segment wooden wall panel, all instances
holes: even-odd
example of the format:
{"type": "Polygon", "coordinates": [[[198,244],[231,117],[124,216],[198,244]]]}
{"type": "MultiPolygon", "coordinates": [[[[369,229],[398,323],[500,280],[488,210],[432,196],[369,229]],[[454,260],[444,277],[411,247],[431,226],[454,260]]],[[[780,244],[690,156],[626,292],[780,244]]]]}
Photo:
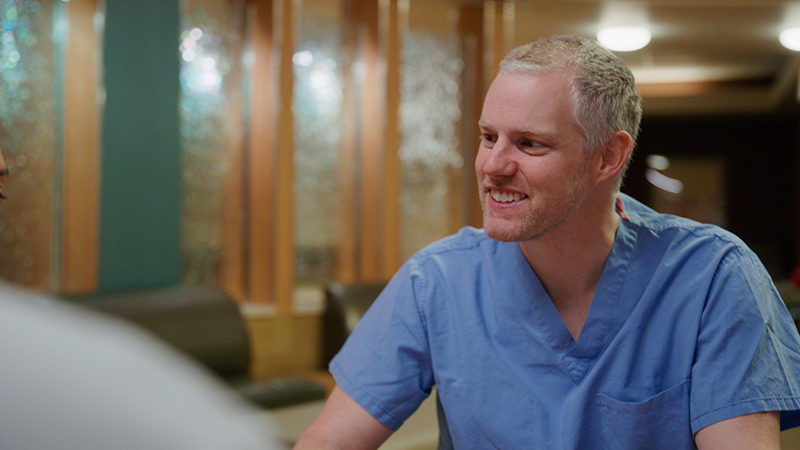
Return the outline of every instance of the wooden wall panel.
{"type": "Polygon", "coordinates": [[[497,72],[500,63],[510,48],[513,42],[513,31],[515,12],[515,4],[514,0],[504,0],[502,1],[488,1],[484,3],[484,64],[486,68],[484,75],[484,81],[487,87],[491,84],[497,72]]]}
{"type": "Polygon", "coordinates": [[[299,4],[298,0],[280,0],[280,38],[278,123],[275,132],[277,139],[277,170],[275,178],[276,210],[274,214],[275,227],[273,263],[275,304],[281,314],[288,314],[292,312],[296,273],[296,264],[294,222],[294,149],[295,151],[293,100],[294,86],[293,57],[295,49],[296,21],[296,8],[299,4]]]}
{"type": "Polygon", "coordinates": [[[65,293],[87,293],[95,291],[98,285],[100,178],[99,112],[97,100],[99,39],[95,29],[94,18],[98,8],[98,0],[74,0],[65,4],[69,23],[64,62],[64,112],[63,163],[63,187],[61,291],[65,293]]]}
{"type": "Polygon", "coordinates": [[[343,73],[345,82],[344,89],[343,120],[339,170],[342,205],[342,237],[337,253],[335,276],[338,281],[346,283],[387,281],[400,265],[400,164],[398,156],[401,143],[399,127],[400,80],[403,24],[407,15],[407,0],[344,0],[343,5],[343,17],[346,23],[343,39],[347,56],[343,73]]]}
{"type": "MultiPolygon", "coordinates": [[[[244,77],[242,58],[232,62],[228,80],[228,91],[227,114],[234,131],[229,134],[225,157],[229,171],[224,179],[224,210],[222,238],[220,250],[220,263],[219,282],[222,288],[237,301],[241,302],[245,300],[247,291],[246,282],[246,240],[247,236],[245,218],[246,204],[245,171],[247,167],[245,148],[245,132],[246,128],[244,110],[244,77]]],[[[229,0],[230,7],[236,7],[240,0],[229,0]]],[[[243,54],[244,48],[236,48],[232,53],[243,54]]]]}
{"type": "Polygon", "coordinates": [[[402,62],[401,57],[402,51],[403,33],[408,16],[408,1],[390,0],[385,3],[387,23],[386,32],[386,66],[385,89],[386,95],[385,110],[384,159],[385,163],[384,190],[384,197],[381,204],[383,208],[382,222],[383,226],[382,259],[380,278],[388,281],[399,268],[402,261],[401,250],[401,205],[400,201],[402,180],[399,154],[402,143],[400,128],[401,80],[402,62]]]}
{"type": "Polygon", "coordinates": [[[252,57],[251,77],[252,81],[248,152],[248,196],[247,200],[248,216],[247,239],[248,262],[247,273],[248,288],[247,297],[250,303],[269,303],[271,294],[270,289],[273,278],[271,270],[272,239],[273,231],[272,212],[275,195],[273,187],[275,160],[275,149],[273,139],[276,119],[273,110],[275,77],[273,69],[273,6],[271,0],[251,0],[248,5],[250,18],[249,28],[252,57]]]}
{"type": "Polygon", "coordinates": [[[379,219],[381,198],[381,181],[383,174],[382,148],[383,144],[382,131],[384,124],[382,106],[384,99],[381,91],[379,39],[379,13],[378,2],[373,0],[358,0],[357,11],[360,19],[359,28],[360,33],[357,51],[363,68],[363,78],[360,88],[359,142],[360,170],[360,219],[359,236],[360,254],[359,279],[363,282],[372,282],[379,281],[380,275],[379,266],[380,262],[379,253],[382,239],[379,219]]]}
{"type": "MultiPolygon", "coordinates": [[[[408,0],[344,0],[343,7],[345,57],[341,141],[339,164],[340,217],[341,233],[334,258],[334,278],[345,283],[387,281],[401,265],[400,228],[401,165],[399,158],[401,143],[399,108],[401,100],[402,45],[408,12],[408,0]]],[[[295,278],[294,218],[292,189],[294,180],[294,116],[292,112],[293,72],[292,56],[294,52],[298,5],[296,0],[251,0],[252,13],[251,38],[255,60],[252,72],[253,85],[249,143],[248,186],[247,264],[248,296],[251,302],[275,304],[280,312],[291,312],[295,278]]],[[[483,43],[496,44],[497,38],[484,39],[484,7],[465,7],[459,30],[468,30],[472,44],[471,58],[482,62],[483,43]]],[[[475,64],[464,106],[472,111],[465,116],[476,123],[486,86],[480,79],[487,71],[485,64],[475,64]]],[[[464,198],[475,184],[472,168],[473,150],[464,150],[467,175],[451,173],[458,196],[464,198]]],[[[454,230],[476,215],[480,217],[476,194],[474,199],[460,203],[450,212],[454,230]]],[[[498,7],[492,2],[493,11],[500,11],[501,20],[490,27],[494,36],[507,34],[502,2],[498,7]]],[[[473,139],[464,143],[471,147],[478,145],[473,139]]],[[[476,135],[474,124],[468,135],[476,135]]]]}
{"type": "MultiPolygon", "coordinates": [[[[358,280],[358,252],[357,248],[358,210],[357,200],[358,186],[356,177],[357,157],[357,88],[353,65],[356,53],[357,31],[355,26],[344,26],[342,35],[345,63],[342,68],[343,86],[342,123],[337,175],[341,209],[338,219],[340,224],[340,234],[336,249],[334,261],[334,279],[340,283],[351,284],[358,280]]],[[[351,25],[355,20],[354,4],[350,1],[344,1],[342,18],[351,25]]]]}
{"type": "Polygon", "coordinates": [[[294,118],[292,109],[294,78],[292,58],[294,53],[296,26],[296,9],[299,4],[296,0],[251,0],[250,5],[250,36],[253,61],[251,72],[252,87],[248,153],[248,226],[247,230],[248,250],[248,298],[251,303],[274,304],[280,314],[292,313],[295,280],[294,203],[294,118]]]}
{"type": "Polygon", "coordinates": [[[458,28],[462,44],[462,54],[464,58],[464,68],[462,80],[462,156],[464,160],[464,165],[461,173],[464,187],[463,209],[463,224],[470,225],[478,228],[482,227],[483,217],[477,186],[474,162],[480,141],[480,136],[477,124],[480,118],[483,102],[488,85],[484,74],[489,70],[483,63],[484,35],[483,7],[476,5],[463,5],[459,11],[458,28]]]}

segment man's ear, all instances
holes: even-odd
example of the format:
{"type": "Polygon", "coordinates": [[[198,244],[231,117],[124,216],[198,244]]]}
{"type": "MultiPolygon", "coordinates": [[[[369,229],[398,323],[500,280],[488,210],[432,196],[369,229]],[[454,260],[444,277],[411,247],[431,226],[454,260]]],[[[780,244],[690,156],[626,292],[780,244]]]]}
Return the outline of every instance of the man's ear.
{"type": "Polygon", "coordinates": [[[624,168],[632,151],[633,141],[630,135],[624,131],[616,131],[606,142],[604,146],[600,149],[601,153],[598,163],[599,168],[597,181],[599,182],[615,178],[624,168]]]}

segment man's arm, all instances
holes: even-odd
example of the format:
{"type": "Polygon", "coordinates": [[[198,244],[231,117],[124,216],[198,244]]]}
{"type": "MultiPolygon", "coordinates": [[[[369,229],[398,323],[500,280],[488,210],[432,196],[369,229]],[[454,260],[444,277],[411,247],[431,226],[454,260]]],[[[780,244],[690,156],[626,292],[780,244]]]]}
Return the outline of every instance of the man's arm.
{"type": "Polygon", "coordinates": [[[780,450],[780,412],[774,411],[744,415],[721,421],[708,426],[698,431],[695,436],[695,441],[699,450],[780,450]]]}
{"type": "Polygon", "coordinates": [[[385,426],[371,415],[353,400],[342,390],[336,386],[319,415],[306,431],[302,434],[295,445],[293,450],[312,449],[322,449],[339,450],[344,449],[361,450],[376,449],[392,434],[392,430],[385,426]]]}

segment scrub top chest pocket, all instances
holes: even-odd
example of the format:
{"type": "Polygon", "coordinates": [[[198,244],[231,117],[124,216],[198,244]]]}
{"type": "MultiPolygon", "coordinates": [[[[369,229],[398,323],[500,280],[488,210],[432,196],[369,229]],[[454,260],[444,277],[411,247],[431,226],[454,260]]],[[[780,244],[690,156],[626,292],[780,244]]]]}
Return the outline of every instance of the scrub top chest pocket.
{"type": "Polygon", "coordinates": [[[655,450],[659,449],[680,450],[696,449],[690,426],[690,381],[688,380],[642,401],[622,401],[600,394],[596,398],[601,416],[603,445],[597,447],[607,450],[655,450]]]}

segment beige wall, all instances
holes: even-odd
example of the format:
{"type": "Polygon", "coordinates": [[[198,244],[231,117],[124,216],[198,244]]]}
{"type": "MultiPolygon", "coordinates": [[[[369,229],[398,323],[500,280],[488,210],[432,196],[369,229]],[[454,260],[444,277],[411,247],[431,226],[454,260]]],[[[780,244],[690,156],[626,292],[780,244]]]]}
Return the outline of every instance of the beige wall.
{"type": "Polygon", "coordinates": [[[793,428],[795,429],[788,430],[781,433],[781,450],[800,450],[800,428],[793,428]]]}
{"type": "Polygon", "coordinates": [[[271,314],[254,314],[246,317],[246,323],[250,337],[251,347],[251,375],[256,379],[260,379],[301,374],[322,369],[320,365],[321,353],[321,317],[317,314],[296,314],[292,316],[282,316],[271,314]]]}

